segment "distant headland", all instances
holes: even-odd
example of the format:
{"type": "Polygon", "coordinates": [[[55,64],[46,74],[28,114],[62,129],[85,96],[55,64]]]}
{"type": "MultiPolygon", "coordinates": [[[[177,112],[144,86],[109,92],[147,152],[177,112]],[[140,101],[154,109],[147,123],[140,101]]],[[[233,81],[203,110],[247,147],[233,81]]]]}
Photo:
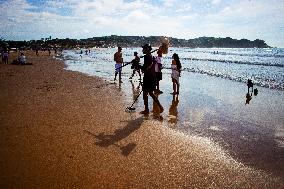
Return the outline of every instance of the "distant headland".
{"type": "MultiPolygon", "coordinates": [[[[110,47],[122,46],[123,47],[139,47],[144,44],[149,43],[153,46],[159,46],[160,42],[161,36],[125,36],[112,35],[108,36],[96,37],[84,39],[68,39],[70,38],[60,39],[56,38],[52,39],[51,36],[47,38],[41,38],[40,40],[20,41],[16,41],[0,39],[0,44],[2,48],[8,48],[25,49],[48,48],[59,48],[66,49],[77,48],[110,47]]],[[[202,37],[191,39],[180,39],[171,37],[167,37],[169,40],[172,47],[178,47],[201,48],[270,48],[270,46],[266,44],[264,40],[257,39],[253,41],[246,39],[233,39],[229,37],[224,38],[206,37],[202,37]]]]}

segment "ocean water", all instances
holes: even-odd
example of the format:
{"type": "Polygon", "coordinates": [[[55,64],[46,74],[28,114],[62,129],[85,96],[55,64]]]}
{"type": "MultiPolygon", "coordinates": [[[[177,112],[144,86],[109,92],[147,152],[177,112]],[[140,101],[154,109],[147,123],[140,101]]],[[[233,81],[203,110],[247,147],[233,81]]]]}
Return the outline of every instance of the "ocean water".
{"type": "MultiPolygon", "coordinates": [[[[170,129],[190,135],[205,137],[217,143],[232,156],[239,161],[245,164],[274,173],[284,179],[284,94],[284,49],[256,49],[200,48],[169,48],[169,53],[163,56],[162,62],[164,66],[163,73],[163,79],[160,83],[160,88],[164,93],[158,96],[160,101],[164,108],[164,113],[156,115],[152,112],[148,119],[161,122],[170,129]],[[172,88],[170,64],[173,53],[177,53],[181,59],[182,69],[180,80],[180,96],[171,96],[172,88]],[[250,92],[251,100],[246,104],[248,91],[246,83],[247,79],[251,79],[259,92],[257,96],[250,92]]],[[[80,54],[81,49],[64,51],[61,55],[67,66],[66,70],[78,71],[93,76],[98,76],[111,83],[124,93],[123,98],[126,106],[130,106],[142,88],[139,84],[138,75],[135,75],[132,81],[128,79],[132,72],[130,65],[123,67],[122,84],[114,83],[114,66],[113,55],[117,48],[97,48],[86,54],[83,48],[83,54],[80,54]]],[[[136,50],[141,57],[141,48],[122,48],[124,62],[130,62],[133,58],[133,54],[136,50]]],[[[138,112],[144,109],[142,94],[134,105],[136,109],[135,115],[140,116],[138,112]]],[[[150,111],[155,109],[155,104],[149,97],[149,105],[150,111]]]]}
{"type": "MultiPolygon", "coordinates": [[[[284,49],[259,49],[255,48],[251,49],[199,48],[194,49],[188,48],[170,48],[168,54],[164,55],[162,61],[164,67],[163,71],[163,79],[160,83],[160,89],[165,93],[158,96],[161,103],[170,111],[164,112],[161,116],[166,120],[175,120],[174,125],[187,132],[197,131],[197,128],[202,128],[206,125],[216,124],[216,121],[211,121],[217,118],[219,126],[226,123],[219,120],[225,117],[231,122],[231,120],[240,120],[248,125],[251,123],[265,127],[269,127],[273,126],[284,130],[284,49]],[[179,54],[182,66],[182,70],[180,80],[180,92],[178,104],[174,113],[173,110],[175,100],[170,94],[172,90],[171,72],[170,67],[173,52],[179,54]],[[247,79],[251,79],[255,85],[254,88],[258,88],[259,92],[258,96],[253,97],[249,104],[246,103],[247,87],[246,83],[247,79]],[[192,129],[187,129],[189,124],[192,129]]],[[[112,83],[114,78],[114,66],[113,55],[116,51],[116,48],[99,48],[97,49],[91,49],[90,53],[86,53],[80,54],[81,50],[69,50],[63,52],[63,57],[68,70],[78,71],[93,76],[99,76],[112,83]]],[[[128,78],[133,74],[129,64],[123,68],[122,76],[123,84],[116,83],[117,87],[125,93],[124,99],[126,104],[131,104],[138,94],[141,89],[138,79],[138,73],[131,82],[128,78]]],[[[133,54],[136,50],[141,57],[141,48],[124,48],[122,52],[123,54],[124,62],[130,62],[133,58],[133,54]]],[[[142,95],[133,106],[140,110],[144,109],[142,95]]],[[[172,125],[171,121],[167,121],[167,125],[172,125]]],[[[282,143],[284,147],[284,139],[282,143]]],[[[149,100],[152,107],[151,100],[149,100]]]]}
{"type": "MultiPolygon", "coordinates": [[[[284,49],[278,48],[269,48],[265,49],[253,48],[195,48],[170,48],[168,53],[162,58],[166,73],[170,67],[172,54],[177,53],[180,58],[184,72],[191,72],[205,74],[211,76],[223,78],[244,83],[247,79],[251,79],[255,85],[278,90],[284,90],[284,49]]],[[[65,61],[68,66],[68,69],[80,71],[93,75],[101,76],[110,79],[113,75],[113,55],[117,49],[114,48],[104,48],[100,49],[93,49],[87,55],[84,53],[80,56],[80,50],[74,50],[64,51],[64,57],[65,61]]],[[[136,51],[141,55],[141,48],[124,48],[123,51],[124,61],[127,62],[131,61],[133,57],[133,52],[136,51]]],[[[124,75],[129,75],[131,71],[128,66],[124,70],[124,75]]]]}

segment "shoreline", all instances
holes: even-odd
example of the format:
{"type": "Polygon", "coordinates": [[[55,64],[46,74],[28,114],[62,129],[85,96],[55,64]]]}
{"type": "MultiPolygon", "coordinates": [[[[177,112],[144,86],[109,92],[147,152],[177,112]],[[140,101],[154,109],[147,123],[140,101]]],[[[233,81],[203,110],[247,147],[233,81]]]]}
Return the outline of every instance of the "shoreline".
{"type": "MultiPolygon", "coordinates": [[[[196,73],[183,71],[180,79],[181,85],[181,90],[178,98],[170,95],[172,91],[171,87],[170,70],[166,69],[163,72],[163,79],[160,83],[160,88],[165,93],[158,95],[161,103],[164,107],[165,111],[161,114],[154,113],[149,115],[149,119],[160,121],[163,125],[189,135],[196,135],[209,138],[220,145],[223,149],[228,151],[231,156],[237,159],[242,163],[256,169],[264,170],[277,176],[284,178],[284,161],[280,158],[284,156],[283,124],[284,120],[282,115],[284,110],[284,104],[282,100],[284,97],[284,91],[270,89],[263,87],[255,86],[259,91],[257,96],[253,95],[248,105],[247,102],[247,85],[238,81],[230,80],[205,74],[196,73]]],[[[106,54],[93,51],[90,55],[77,59],[76,55],[72,58],[67,59],[68,70],[74,70],[94,76],[99,76],[109,82],[113,83],[112,66],[111,61],[105,61],[99,58],[106,56],[111,60],[109,50],[106,54]]],[[[132,81],[128,79],[132,71],[129,66],[123,68],[123,84],[115,84],[119,89],[125,93],[124,97],[126,104],[130,105],[135,100],[141,89],[137,74],[132,81]]],[[[141,96],[133,106],[137,109],[136,113],[143,110],[143,100],[141,96]]],[[[151,98],[149,99],[150,110],[155,110],[151,98]]],[[[67,56],[73,57],[71,52],[66,52],[67,56]]],[[[129,50],[124,53],[129,55],[129,50]]],[[[165,62],[166,66],[170,62],[165,62]]]]}
{"type": "Polygon", "coordinates": [[[137,114],[130,115],[124,112],[124,95],[114,84],[107,82],[100,78],[66,70],[63,62],[44,55],[37,57],[29,55],[32,65],[23,66],[17,65],[0,65],[1,82],[0,87],[1,122],[0,133],[1,178],[0,186],[7,188],[96,188],[186,188],[190,187],[204,188],[208,187],[217,188],[283,188],[283,180],[263,172],[252,169],[237,162],[229,156],[219,147],[208,139],[194,136],[188,136],[163,126],[160,122],[148,120],[137,114]]]}

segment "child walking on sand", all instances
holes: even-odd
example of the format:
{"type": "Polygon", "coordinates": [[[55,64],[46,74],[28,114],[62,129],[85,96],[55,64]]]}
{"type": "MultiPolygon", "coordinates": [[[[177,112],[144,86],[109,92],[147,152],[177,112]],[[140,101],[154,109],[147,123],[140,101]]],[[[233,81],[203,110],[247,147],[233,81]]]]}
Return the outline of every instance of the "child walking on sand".
{"type": "Polygon", "coordinates": [[[178,96],[179,92],[179,80],[181,68],[181,66],[178,54],[174,53],[172,57],[173,60],[172,61],[171,68],[172,72],[171,74],[173,86],[173,93],[170,94],[176,95],[177,94],[178,96]]]}

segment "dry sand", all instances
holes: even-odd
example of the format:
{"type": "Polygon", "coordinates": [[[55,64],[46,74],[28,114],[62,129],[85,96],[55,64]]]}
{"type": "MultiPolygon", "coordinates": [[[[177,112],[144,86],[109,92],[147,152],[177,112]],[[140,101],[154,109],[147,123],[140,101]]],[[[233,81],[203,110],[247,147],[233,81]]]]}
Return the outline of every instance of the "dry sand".
{"type": "Polygon", "coordinates": [[[0,174],[0,188],[283,188],[283,180],[275,178],[262,171],[254,170],[237,162],[229,156],[218,146],[209,140],[201,137],[187,136],[164,126],[158,121],[148,120],[138,114],[131,114],[124,112],[123,95],[115,85],[106,82],[99,78],[91,77],[79,73],[64,70],[64,63],[42,53],[38,58],[29,52],[26,59],[34,65],[21,66],[0,64],[0,174]]]}

